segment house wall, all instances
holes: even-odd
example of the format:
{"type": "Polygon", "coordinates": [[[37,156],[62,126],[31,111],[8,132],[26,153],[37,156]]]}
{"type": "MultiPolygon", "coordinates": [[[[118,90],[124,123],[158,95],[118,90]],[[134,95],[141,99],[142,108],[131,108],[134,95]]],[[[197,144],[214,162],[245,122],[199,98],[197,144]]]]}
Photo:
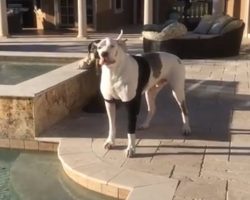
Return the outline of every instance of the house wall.
{"type": "Polygon", "coordinates": [[[123,12],[119,13],[115,13],[114,9],[113,8],[114,5],[112,4],[111,6],[110,2],[112,1],[108,0],[97,0],[96,11],[96,30],[99,31],[104,30],[108,30],[124,26],[125,25],[132,24],[133,20],[133,3],[134,2],[125,0],[123,1],[124,7],[123,12]]]}
{"type": "MultiPolygon", "coordinates": [[[[167,19],[168,14],[171,10],[173,3],[173,1],[171,0],[159,0],[159,5],[158,10],[159,8],[158,15],[159,15],[158,18],[158,23],[162,23],[166,21],[167,19]]],[[[156,12],[157,12],[156,8],[155,11],[156,12]]]]}

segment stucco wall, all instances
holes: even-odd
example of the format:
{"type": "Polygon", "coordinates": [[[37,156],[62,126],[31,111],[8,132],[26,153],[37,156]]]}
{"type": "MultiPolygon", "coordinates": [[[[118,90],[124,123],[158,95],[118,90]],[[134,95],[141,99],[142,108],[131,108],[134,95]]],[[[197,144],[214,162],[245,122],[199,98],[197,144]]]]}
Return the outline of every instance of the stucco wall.
{"type": "Polygon", "coordinates": [[[96,25],[96,29],[99,31],[104,30],[108,30],[124,26],[125,25],[132,24],[133,16],[133,2],[124,0],[123,3],[124,3],[123,7],[124,6],[123,12],[119,13],[115,13],[114,9],[110,7],[110,0],[101,0],[97,1],[96,12],[97,16],[96,25]]]}
{"type": "Polygon", "coordinates": [[[159,0],[159,23],[162,23],[166,21],[167,20],[167,16],[170,11],[173,4],[173,1],[171,0],[165,1],[167,0],[159,0]]]}

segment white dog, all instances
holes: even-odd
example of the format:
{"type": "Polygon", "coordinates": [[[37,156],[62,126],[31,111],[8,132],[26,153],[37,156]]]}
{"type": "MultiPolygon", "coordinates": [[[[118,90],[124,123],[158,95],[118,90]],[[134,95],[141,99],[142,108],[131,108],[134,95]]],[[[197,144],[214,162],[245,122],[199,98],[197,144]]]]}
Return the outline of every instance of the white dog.
{"type": "Polygon", "coordinates": [[[179,105],[181,112],[183,124],[183,134],[188,135],[191,131],[189,124],[188,113],[185,101],[184,83],[185,81],[185,69],[180,59],[174,55],[163,52],[150,53],[134,56],[129,55],[124,48],[124,42],[121,41],[122,32],[117,39],[106,38],[97,43],[96,46],[99,57],[99,63],[102,69],[100,89],[104,99],[109,122],[109,132],[108,137],[105,142],[104,147],[108,149],[112,148],[115,144],[116,128],[115,122],[116,114],[116,106],[115,101],[119,100],[125,104],[128,112],[128,128],[127,132],[128,138],[128,143],[126,153],[127,157],[132,157],[135,153],[135,133],[137,116],[140,108],[141,94],[145,92],[145,95],[148,108],[148,114],[145,121],[140,128],[148,128],[151,120],[155,112],[155,100],[158,93],[167,83],[171,86],[173,95],[179,105]]]}

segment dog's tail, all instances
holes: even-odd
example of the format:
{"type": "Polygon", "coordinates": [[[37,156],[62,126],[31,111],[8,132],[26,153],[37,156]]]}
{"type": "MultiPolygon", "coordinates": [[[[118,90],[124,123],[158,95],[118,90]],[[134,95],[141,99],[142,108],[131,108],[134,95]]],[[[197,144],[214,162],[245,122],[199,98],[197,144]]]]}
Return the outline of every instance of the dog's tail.
{"type": "Polygon", "coordinates": [[[116,40],[120,40],[122,37],[123,33],[123,29],[121,29],[121,31],[119,35],[116,40]]]}

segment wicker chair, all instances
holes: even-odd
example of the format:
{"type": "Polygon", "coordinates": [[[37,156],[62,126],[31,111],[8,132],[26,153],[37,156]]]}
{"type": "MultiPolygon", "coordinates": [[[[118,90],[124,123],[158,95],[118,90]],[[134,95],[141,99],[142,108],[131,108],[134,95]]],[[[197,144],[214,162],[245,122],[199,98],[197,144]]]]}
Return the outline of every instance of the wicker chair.
{"type": "Polygon", "coordinates": [[[235,56],[239,54],[243,33],[245,25],[246,24],[242,23],[241,27],[238,28],[226,33],[213,36],[206,37],[202,37],[191,38],[183,37],[177,38],[161,41],[157,41],[149,39],[143,38],[143,46],[144,52],[164,51],[167,52],[172,53],[182,58],[192,59],[207,58],[224,57],[235,56]]]}

